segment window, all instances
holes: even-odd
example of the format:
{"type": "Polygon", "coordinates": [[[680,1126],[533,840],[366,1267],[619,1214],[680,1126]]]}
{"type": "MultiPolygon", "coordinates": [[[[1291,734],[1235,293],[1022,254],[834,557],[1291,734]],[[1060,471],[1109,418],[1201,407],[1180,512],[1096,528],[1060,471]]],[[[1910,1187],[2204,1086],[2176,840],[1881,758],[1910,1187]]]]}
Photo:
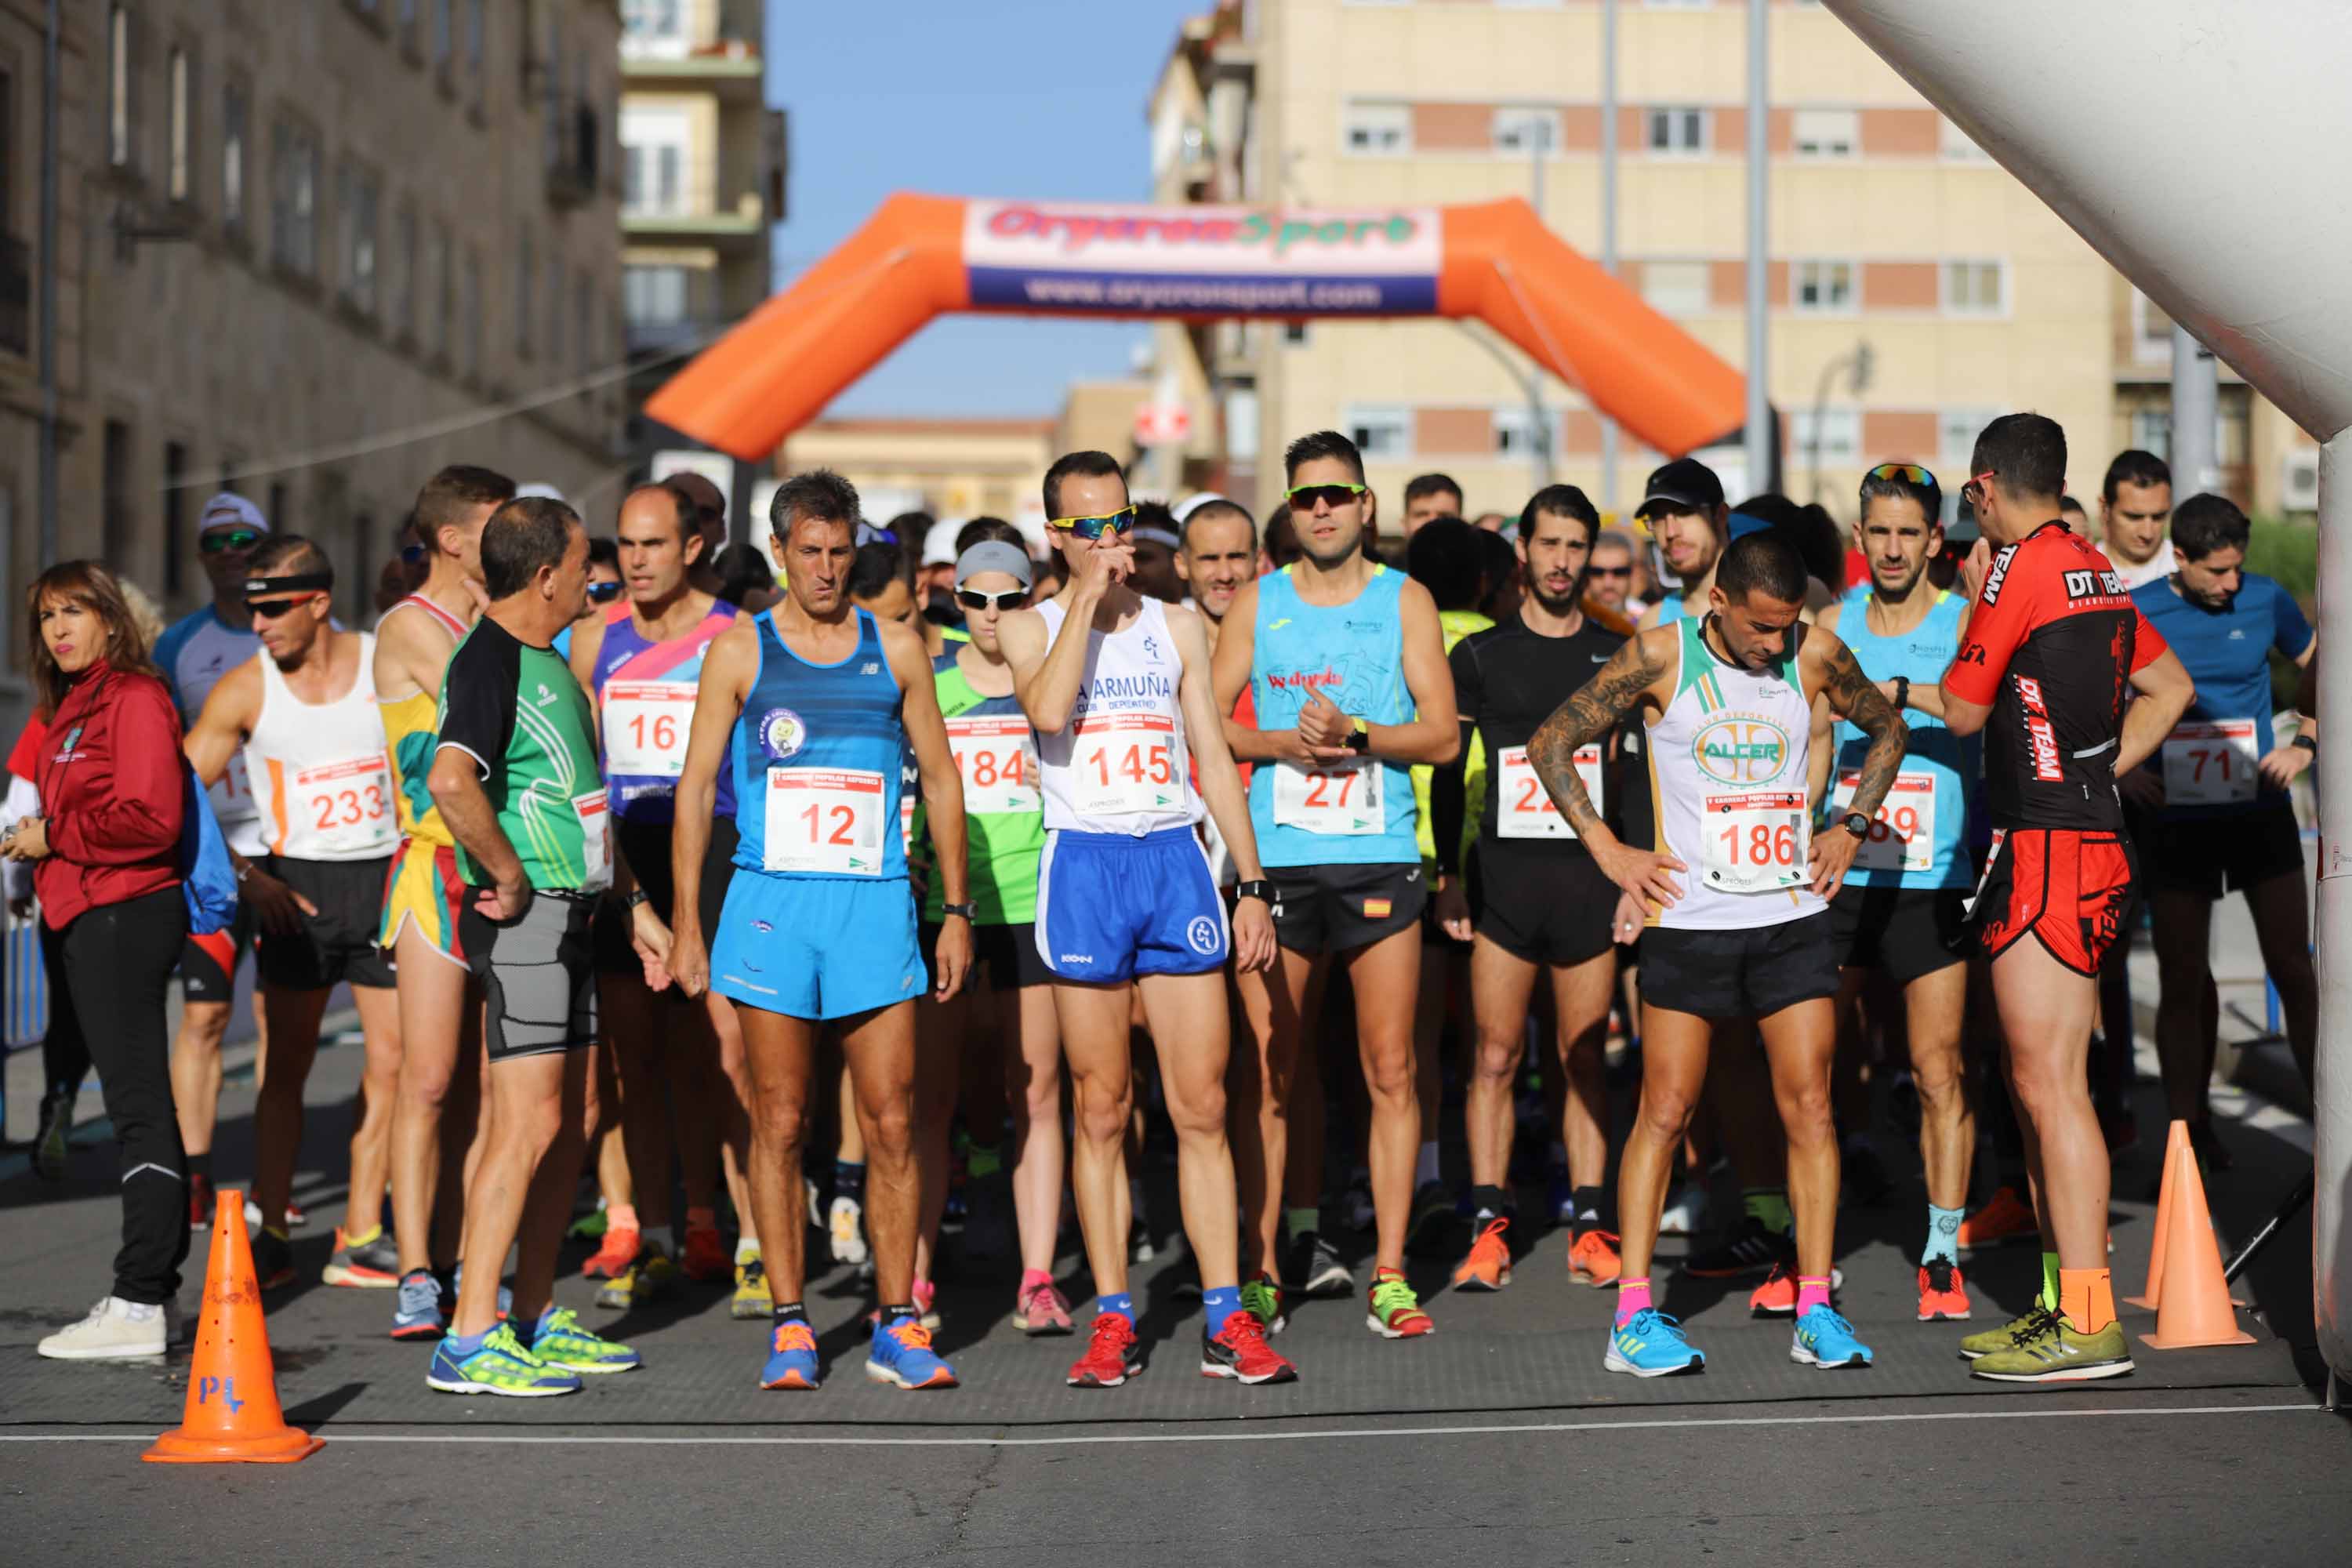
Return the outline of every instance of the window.
{"type": "Polygon", "coordinates": [[[446,226],[433,224],[426,242],[425,268],[427,308],[425,343],[425,352],[437,358],[451,353],[455,305],[456,283],[449,237],[446,226]]]}
{"type": "Polygon", "coordinates": [[[1838,159],[1854,157],[1859,145],[1858,113],[1853,109],[1796,110],[1792,119],[1792,147],[1799,158],[1838,159]]]}
{"type": "Polygon", "coordinates": [[[625,215],[656,216],[678,215],[689,210],[683,182],[691,134],[689,118],[684,110],[625,105],[621,112],[620,137],[623,146],[624,175],[623,210],[625,215]]]}
{"type": "Polygon", "coordinates": [[[1671,154],[1703,153],[1708,150],[1708,111],[1696,107],[1660,107],[1648,110],[1645,116],[1645,143],[1650,153],[1671,154]]]}
{"type": "Polygon", "coordinates": [[[280,119],[275,128],[272,177],[272,260],[304,277],[315,277],[318,269],[317,197],[319,151],[315,135],[306,127],[291,120],[280,119]]]}
{"type": "Polygon", "coordinates": [[[101,534],[105,559],[118,571],[127,573],[131,563],[128,552],[133,527],[132,502],[132,447],[131,429],[126,422],[109,418],[103,425],[102,447],[101,534]]]}
{"type": "Polygon", "coordinates": [[[394,214],[388,263],[391,326],[395,334],[404,339],[413,339],[416,331],[416,225],[414,211],[404,205],[394,214]]]}
{"type": "Polygon", "coordinates": [[[1343,110],[1343,150],[1350,153],[1365,155],[1402,155],[1412,151],[1412,119],[1410,107],[1404,104],[1351,102],[1343,110]]]}
{"type": "Polygon", "coordinates": [[[1856,309],[1854,264],[1849,261],[1807,260],[1792,264],[1791,305],[1796,311],[1807,313],[1843,313],[1856,309]]]}
{"type": "Polygon", "coordinates": [[[184,443],[167,442],[163,447],[163,516],[162,582],[166,605],[175,603],[183,586],[184,542],[189,532],[186,524],[188,449],[184,443]]]}
{"type": "Polygon", "coordinates": [[[1842,466],[1858,461],[1860,447],[1860,411],[1851,408],[1803,408],[1790,411],[1792,462],[1809,465],[1817,460],[1822,465],[1842,466]],[[1820,443],[1816,458],[1815,442],[1820,443]]]}
{"type": "Polygon", "coordinates": [[[2133,353],[2135,360],[2145,363],[2161,363],[2170,360],[2173,342],[2173,323],[2168,313],[2135,288],[2132,295],[2133,353]]]}
{"type": "Polygon", "coordinates": [[[432,58],[437,67],[446,67],[452,59],[454,46],[453,0],[433,0],[432,58]]]}
{"type": "Polygon", "coordinates": [[[1539,153],[1549,155],[1559,143],[1559,117],[1558,110],[1535,106],[1507,106],[1496,109],[1492,125],[1493,145],[1497,153],[1525,155],[1539,153]]]}
{"type": "Polygon", "coordinates": [[[1695,314],[1706,311],[1711,304],[1710,264],[1701,260],[1651,260],[1641,263],[1642,296],[1656,310],[1671,315],[1695,314]]]}
{"type": "Polygon", "coordinates": [[[246,222],[246,153],[247,129],[247,94],[243,83],[233,80],[225,85],[223,100],[221,194],[223,228],[234,237],[241,235],[246,222]]]}
{"type": "Polygon", "coordinates": [[[469,249],[466,254],[461,273],[458,299],[458,319],[460,329],[460,370],[468,380],[478,375],[483,335],[481,279],[478,257],[469,249]]]}
{"type": "Polygon", "coordinates": [[[338,178],[338,193],[341,282],[343,299],[363,313],[373,315],[377,307],[378,236],[380,188],[376,174],[362,166],[346,163],[338,178]]]}
{"type": "Polygon", "coordinates": [[[1526,406],[1511,406],[1496,409],[1491,420],[1495,451],[1498,456],[1525,457],[1540,451],[1546,432],[1536,419],[1534,410],[1526,406]]]}
{"type": "Polygon", "coordinates": [[[1285,322],[1283,331],[1284,342],[1291,346],[1306,346],[1309,341],[1309,325],[1305,321],[1285,322]]]}
{"type": "Polygon", "coordinates": [[[1413,419],[1410,410],[1391,407],[1349,409],[1343,425],[1365,458],[1378,460],[1409,457],[1412,449],[1413,419]]]}
{"type": "Polygon", "coordinates": [[[551,244],[551,253],[548,258],[546,358],[551,371],[561,367],[564,355],[566,272],[562,257],[551,244]]]}
{"type": "Polygon", "coordinates": [[[485,63],[487,44],[484,0],[467,0],[466,39],[467,68],[478,76],[485,63]]]}
{"type": "Polygon", "coordinates": [[[622,0],[623,55],[645,58],[681,58],[688,52],[684,0],[622,0]]]}
{"type": "Polygon", "coordinates": [[[685,322],[688,311],[688,268],[678,266],[654,266],[632,265],[624,269],[624,308],[628,325],[634,329],[657,329],[685,322]]]}
{"type": "Polygon", "coordinates": [[[1969,476],[1960,472],[1969,465],[1978,436],[2002,410],[1978,405],[1941,409],[1938,416],[1938,464],[1947,474],[1959,477],[1948,479],[1942,487],[1948,496],[1957,493],[1969,476]]]}
{"type": "Polygon", "coordinates": [[[1947,314],[1989,316],[2000,314],[2006,310],[2005,265],[1998,260],[1947,260],[1942,268],[1942,304],[1947,314]]]}
{"type": "Polygon", "coordinates": [[[128,6],[118,0],[109,6],[107,41],[107,147],[109,166],[127,171],[134,163],[135,129],[131,100],[135,84],[132,30],[133,23],[128,6]]]}
{"type": "Polygon", "coordinates": [[[2164,459],[2169,460],[2170,410],[2168,405],[2143,406],[2133,410],[2130,417],[2131,445],[2164,459]]]}
{"type": "Polygon", "coordinates": [[[193,65],[185,47],[173,47],[168,59],[168,110],[167,198],[175,203],[186,203],[193,198],[193,65]]]}
{"type": "Polygon", "coordinates": [[[1990,161],[1989,154],[1964,132],[1948,119],[1941,119],[1940,123],[1940,154],[1943,159],[1953,162],[1983,163],[1990,161]]]}
{"type": "Polygon", "coordinates": [[[516,331],[515,349],[520,355],[528,359],[532,352],[533,292],[536,270],[531,237],[528,229],[518,233],[514,286],[513,314],[516,331]]]}

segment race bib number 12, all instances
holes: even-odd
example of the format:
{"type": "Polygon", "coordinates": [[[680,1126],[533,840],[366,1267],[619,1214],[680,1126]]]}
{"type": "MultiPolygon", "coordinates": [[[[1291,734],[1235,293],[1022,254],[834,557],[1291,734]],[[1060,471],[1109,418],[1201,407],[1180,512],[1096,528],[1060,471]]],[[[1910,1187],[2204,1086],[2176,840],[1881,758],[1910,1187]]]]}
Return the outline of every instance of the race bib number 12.
{"type": "Polygon", "coordinates": [[[763,868],[769,871],[879,877],[883,863],[884,774],[873,771],[772,767],[768,773],[763,868]]]}

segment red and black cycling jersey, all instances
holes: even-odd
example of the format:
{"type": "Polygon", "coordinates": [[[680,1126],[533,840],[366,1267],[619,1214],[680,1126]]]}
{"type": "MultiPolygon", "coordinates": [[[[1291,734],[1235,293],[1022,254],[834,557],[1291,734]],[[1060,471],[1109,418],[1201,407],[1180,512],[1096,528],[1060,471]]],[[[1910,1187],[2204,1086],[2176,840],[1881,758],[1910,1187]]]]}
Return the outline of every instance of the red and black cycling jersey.
{"type": "Polygon", "coordinates": [[[1984,731],[1987,802],[1994,827],[2116,830],[2123,823],[2113,773],[2129,676],[2165,653],[2167,646],[2129,596],[2110,563],[2097,549],[2054,520],[1995,554],[1943,688],[1962,700],[1993,709],[1984,731]]]}

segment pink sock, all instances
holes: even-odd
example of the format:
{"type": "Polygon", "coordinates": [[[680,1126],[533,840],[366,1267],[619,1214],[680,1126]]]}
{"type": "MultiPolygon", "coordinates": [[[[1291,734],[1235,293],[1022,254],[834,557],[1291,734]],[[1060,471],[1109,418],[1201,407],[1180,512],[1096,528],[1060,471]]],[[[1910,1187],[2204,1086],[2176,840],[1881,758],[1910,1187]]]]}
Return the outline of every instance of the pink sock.
{"type": "Polygon", "coordinates": [[[1653,1308],[1650,1279],[1644,1277],[1640,1279],[1620,1278],[1614,1322],[1621,1326],[1628,1322],[1639,1312],[1653,1308]]]}
{"type": "Polygon", "coordinates": [[[1039,1285],[1051,1285],[1053,1277],[1049,1270],[1032,1268],[1024,1268],[1020,1289],[1024,1294],[1039,1285]]]}
{"type": "Polygon", "coordinates": [[[1800,1276],[1795,1314],[1801,1318],[1815,1307],[1828,1307],[1831,1303],[1831,1279],[1824,1277],[1800,1276]]]}

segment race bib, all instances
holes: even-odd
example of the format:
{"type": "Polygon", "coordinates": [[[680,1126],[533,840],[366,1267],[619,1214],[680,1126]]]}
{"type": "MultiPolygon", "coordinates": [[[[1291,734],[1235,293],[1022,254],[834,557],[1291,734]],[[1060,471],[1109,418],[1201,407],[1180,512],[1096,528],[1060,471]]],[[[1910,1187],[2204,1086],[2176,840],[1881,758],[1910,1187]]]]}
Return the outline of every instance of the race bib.
{"type": "Polygon", "coordinates": [[[881,874],[884,858],[883,834],[885,775],[874,771],[772,767],[768,772],[763,868],[767,871],[877,877],[881,874]]]}
{"type": "Polygon", "coordinates": [[[1176,772],[1174,723],[1171,717],[1150,712],[1094,715],[1078,721],[1074,748],[1075,765],[1074,807],[1082,817],[1179,813],[1184,806],[1184,785],[1176,772]]]}
{"type": "MultiPolygon", "coordinates": [[[[1932,869],[1935,858],[1936,829],[1936,793],[1933,776],[1906,771],[1897,775],[1878,811],[1868,836],[1859,846],[1852,867],[1860,869],[1925,873],[1932,869]]],[[[1832,820],[1841,820],[1851,813],[1860,777],[1859,771],[1842,771],[1832,795],[1832,820]]]]}
{"type": "Polygon", "coordinates": [[[947,732],[963,787],[965,809],[968,815],[1037,814],[1041,809],[1034,735],[1026,720],[1017,715],[961,717],[946,721],[947,732]]]}
{"type": "Polygon", "coordinates": [[[209,792],[217,821],[224,825],[257,819],[259,808],[252,789],[242,748],[233,752],[222,777],[212,785],[209,792]]]}
{"type": "Polygon", "coordinates": [[[1308,771],[1286,763],[1276,764],[1273,791],[1275,824],[1320,835],[1360,836],[1378,834],[1385,829],[1381,769],[1378,763],[1366,762],[1308,771]]]}
{"type": "Polygon", "coordinates": [[[289,815],[300,825],[288,838],[309,857],[333,858],[362,856],[371,849],[388,848],[395,836],[388,759],[380,752],[371,756],[322,763],[297,771],[287,784],[289,815]]]}
{"type": "Polygon", "coordinates": [[[1806,880],[1807,813],[1803,793],[1758,791],[1705,796],[1700,826],[1702,873],[1708,887],[1727,892],[1758,892],[1794,887],[1806,880]]]}
{"type": "MultiPolygon", "coordinates": [[[[1498,754],[1500,795],[1497,798],[1497,832],[1504,838],[1577,838],[1574,828],[1561,816],[1533,768],[1525,747],[1503,748],[1498,754]]],[[[1573,767],[1596,811],[1602,805],[1602,750],[1597,742],[1580,748],[1572,756],[1573,767]]]]}
{"type": "Polygon", "coordinates": [[[2161,765],[2168,805],[2219,805],[2245,803],[2254,798],[2259,784],[2256,720],[2246,719],[2208,722],[2186,722],[2176,726],[2161,745],[2161,765]]]}
{"type": "Polygon", "coordinates": [[[602,704],[608,775],[674,778],[681,777],[697,693],[696,686],[681,682],[611,682],[606,685],[602,704]]]}
{"type": "Polygon", "coordinates": [[[581,891],[602,890],[612,884],[609,840],[610,814],[607,790],[600,789],[573,798],[572,804],[582,829],[583,877],[581,891]]]}

